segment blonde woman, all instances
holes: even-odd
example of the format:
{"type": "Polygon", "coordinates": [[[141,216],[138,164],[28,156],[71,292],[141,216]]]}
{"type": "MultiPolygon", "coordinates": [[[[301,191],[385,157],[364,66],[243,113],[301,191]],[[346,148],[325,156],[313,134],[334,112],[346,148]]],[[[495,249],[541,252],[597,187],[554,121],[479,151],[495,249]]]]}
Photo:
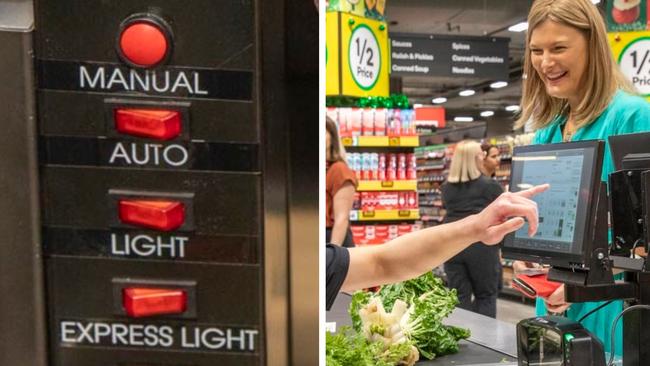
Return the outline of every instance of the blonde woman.
{"type": "Polygon", "coordinates": [[[341,143],[336,125],[334,121],[328,117],[326,120],[326,243],[338,245],[342,245],[346,247],[355,247],[349,227],[349,214],[352,207],[356,190],[357,182],[355,174],[347,165],[345,154],[345,150],[341,143]]]}
{"type": "MultiPolygon", "coordinates": [[[[524,81],[520,115],[515,127],[521,127],[529,121],[536,132],[532,143],[543,144],[596,139],[601,139],[608,143],[607,137],[611,135],[646,131],[650,130],[650,105],[643,99],[637,96],[632,86],[618,68],[609,47],[603,17],[590,0],[535,0],[528,15],[528,29],[524,67],[524,72],[527,77],[524,81]]],[[[602,303],[567,304],[565,300],[563,285],[546,299],[537,299],[537,315],[545,315],[547,310],[556,313],[566,312],[566,317],[577,320],[602,303]]],[[[622,301],[616,301],[588,316],[581,324],[598,336],[603,343],[607,352],[612,352],[609,340],[609,332],[615,316],[622,310],[622,301]]],[[[601,179],[606,182],[609,174],[615,170],[608,145],[606,147],[601,179]]],[[[622,326],[617,329],[615,354],[622,354],[622,326]]],[[[523,262],[515,263],[515,271],[524,267],[523,262]]]]}
{"type": "MultiPolygon", "coordinates": [[[[448,223],[460,220],[481,211],[497,198],[503,191],[500,185],[494,180],[482,174],[480,168],[485,155],[479,143],[475,141],[461,141],[456,146],[452,160],[447,181],[441,188],[443,204],[447,211],[444,222],[448,223]]],[[[459,307],[491,317],[496,318],[496,305],[500,276],[499,247],[478,242],[471,245],[445,263],[444,268],[448,281],[448,286],[457,290],[460,303],[459,307]]]]}

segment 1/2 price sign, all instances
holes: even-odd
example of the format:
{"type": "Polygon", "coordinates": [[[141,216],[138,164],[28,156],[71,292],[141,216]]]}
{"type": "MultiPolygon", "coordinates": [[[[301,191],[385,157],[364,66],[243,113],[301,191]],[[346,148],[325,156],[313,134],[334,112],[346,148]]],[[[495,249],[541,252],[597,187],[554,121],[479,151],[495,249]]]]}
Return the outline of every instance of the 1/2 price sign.
{"type": "Polygon", "coordinates": [[[370,90],[377,82],[380,76],[379,72],[381,69],[381,55],[378,41],[373,32],[367,25],[361,24],[353,29],[348,47],[348,56],[350,72],[355,83],[363,90],[370,90]]]}
{"type": "Polygon", "coordinates": [[[386,24],[387,23],[343,13],[338,13],[340,17],[339,27],[340,33],[340,69],[341,76],[340,95],[363,97],[364,96],[389,96],[388,31],[386,24]]]}
{"type": "Polygon", "coordinates": [[[650,101],[650,31],[641,31],[639,32],[631,32],[609,33],[610,43],[615,59],[617,60],[623,73],[633,84],[639,92],[650,101]]]}

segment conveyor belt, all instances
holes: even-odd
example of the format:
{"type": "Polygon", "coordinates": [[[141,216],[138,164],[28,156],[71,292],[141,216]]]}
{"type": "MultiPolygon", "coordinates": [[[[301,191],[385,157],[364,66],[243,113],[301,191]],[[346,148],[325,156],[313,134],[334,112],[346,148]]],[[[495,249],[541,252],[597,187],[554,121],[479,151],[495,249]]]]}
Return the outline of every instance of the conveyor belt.
{"type": "MultiPolygon", "coordinates": [[[[421,361],[418,365],[427,366],[440,365],[459,366],[463,365],[482,366],[498,365],[503,366],[516,365],[516,329],[514,325],[500,321],[461,309],[457,309],[446,319],[445,324],[469,328],[472,333],[470,339],[459,342],[460,351],[456,354],[444,356],[430,361],[421,361]]],[[[330,311],[326,315],[327,322],[336,322],[337,328],[352,324],[348,314],[348,309],[351,298],[348,294],[340,294],[330,311]]]]}

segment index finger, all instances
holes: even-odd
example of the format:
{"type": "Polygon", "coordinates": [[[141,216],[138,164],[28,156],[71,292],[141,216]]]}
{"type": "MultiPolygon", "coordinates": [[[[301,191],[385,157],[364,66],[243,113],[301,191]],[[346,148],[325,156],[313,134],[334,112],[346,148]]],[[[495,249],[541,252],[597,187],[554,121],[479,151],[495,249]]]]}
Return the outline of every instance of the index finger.
{"type": "Polygon", "coordinates": [[[550,184],[546,184],[538,185],[522,191],[516,192],[513,194],[527,198],[530,198],[536,195],[545,191],[549,188],[550,188],[550,184]]]}

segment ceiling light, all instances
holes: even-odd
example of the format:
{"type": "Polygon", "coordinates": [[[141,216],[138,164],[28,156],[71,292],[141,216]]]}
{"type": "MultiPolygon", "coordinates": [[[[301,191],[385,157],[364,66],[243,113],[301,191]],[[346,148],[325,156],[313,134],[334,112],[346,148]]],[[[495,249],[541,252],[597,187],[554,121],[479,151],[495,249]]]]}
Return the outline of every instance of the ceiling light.
{"type": "Polygon", "coordinates": [[[520,110],[520,106],[518,105],[508,105],[510,106],[506,106],[505,109],[506,111],[515,112],[520,110]]]}
{"type": "Polygon", "coordinates": [[[479,114],[483,117],[490,117],[494,115],[494,111],[484,111],[479,114]]]}
{"type": "Polygon", "coordinates": [[[435,104],[441,104],[446,102],[447,100],[447,98],[443,97],[440,97],[432,99],[432,102],[435,104]]]}
{"type": "Polygon", "coordinates": [[[473,117],[457,116],[459,117],[455,117],[454,120],[456,122],[470,122],[474,121],[473,117]]]}
{"type": "Polygon", "coordinates": [[[466,89],[459,92],[459,95],[462,96],[471,96],[475,94],[475,91],[470,89],[466,89]]]}
{"type": "Polygon", "coordinates": [[[496,81],[498,82],[491,83],[490,86],[491,88],[496,89],[502,88],[508,85],[508,82],[502,81],[496,81]]]}
{"type": "Polygon", "coordinates": [[[522,22],[518,23],[509,27],[508,30],[512,32],[520,32],[524,31],[528,29],[528,23],[526,22],[522,22]]]}

